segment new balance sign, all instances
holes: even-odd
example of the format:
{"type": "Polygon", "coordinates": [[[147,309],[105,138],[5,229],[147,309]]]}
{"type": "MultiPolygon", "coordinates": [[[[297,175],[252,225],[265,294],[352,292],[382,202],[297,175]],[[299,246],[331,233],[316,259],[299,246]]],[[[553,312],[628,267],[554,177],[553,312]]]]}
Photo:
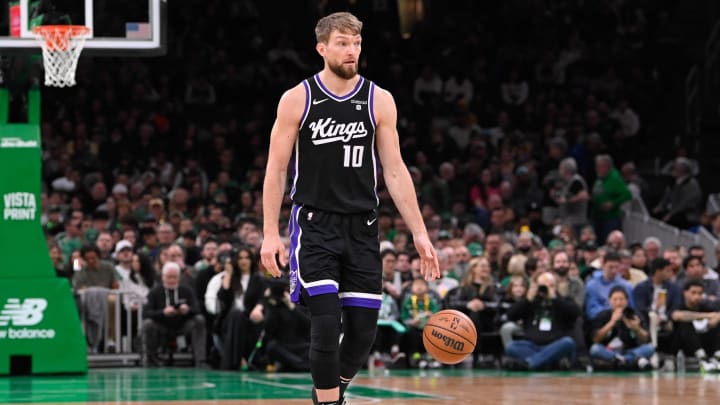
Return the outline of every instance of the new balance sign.
{"type": "Polygon", "coordinates": [[[21,302],[19,298],[9,298],[0,313],[0,327],[8,326],[7,330],[0,330],[0,339],[53,339],[55,336],[55,329],[26,328],[28,326],[34,326],[42,322],[44,312],[48,305],[47,300],[42,298],[28,298],[21,302]]]}
{"type": "Polygon", "coordinates": [[[0,326],[6,326],[11,323],[15,326],[31,326],[36,325],[42,321],[44,311],[47,307],[47,301],[42,298],[26,298],[21,305],[20,300],[16,298],[9,298],[3,309],[0,312],[0,326]]]}

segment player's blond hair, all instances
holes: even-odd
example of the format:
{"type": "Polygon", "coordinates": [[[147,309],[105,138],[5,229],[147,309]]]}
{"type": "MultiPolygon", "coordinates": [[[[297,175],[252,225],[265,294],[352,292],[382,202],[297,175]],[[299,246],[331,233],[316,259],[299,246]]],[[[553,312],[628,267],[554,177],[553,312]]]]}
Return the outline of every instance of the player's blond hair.
{"type": "Polygon", "coordinates": [[[332,31],[337,31],[341,33],[351,34],[355,35],[360,34],[363,24],[359,19],[352,14],[347,12],[336,12],[320,19],[315,27],[315,31],[317,42],[327,43],[332,31]]]}

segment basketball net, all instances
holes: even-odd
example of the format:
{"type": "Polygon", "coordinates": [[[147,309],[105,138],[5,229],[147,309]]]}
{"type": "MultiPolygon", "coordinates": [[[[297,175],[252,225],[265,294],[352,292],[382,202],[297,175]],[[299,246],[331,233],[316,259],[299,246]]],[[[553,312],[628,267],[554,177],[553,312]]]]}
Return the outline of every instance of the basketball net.
{"type": "Polygon", "coordinates": [[[45,73],[45,85],[56,87],[70,87],[76,85],[75,74],[80,54],[90,33],[90,29],[84,26],[74,25],[45,25],[34,27],[32,30],[42,48],[43,62],[45,73]]]}

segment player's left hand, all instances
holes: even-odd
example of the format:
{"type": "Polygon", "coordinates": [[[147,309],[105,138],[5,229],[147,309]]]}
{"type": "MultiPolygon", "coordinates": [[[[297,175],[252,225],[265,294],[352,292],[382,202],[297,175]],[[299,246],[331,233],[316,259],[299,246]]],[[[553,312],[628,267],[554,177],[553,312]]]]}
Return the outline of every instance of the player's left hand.
{"type": "Polygon", "coordinates": [[[440,278],[440,273],[438,260],[436,251],[428,237],[427,234],[416,236],[413,237],[415,247],[421,259],[420,268],[420,273],[424,276],[427,281],[440,278]]]}
{"type": "Polygon", "coordinates": [[[278,266],[278,258],[280,262],[280,266],[285,266],[286,264],[284,257],[285,246],[278,235],[272,236],[266,234],[261,247],[261,261],[266,270],[274,277],[280,277],[282,274],[278,266]]]}

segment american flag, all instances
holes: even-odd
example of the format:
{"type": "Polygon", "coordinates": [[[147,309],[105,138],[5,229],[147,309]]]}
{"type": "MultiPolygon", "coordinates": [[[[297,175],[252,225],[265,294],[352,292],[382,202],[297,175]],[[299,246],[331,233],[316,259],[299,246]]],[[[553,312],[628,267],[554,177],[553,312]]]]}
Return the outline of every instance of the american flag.
{"type": "Polygon", "coordinates": [[[126,23],[126,39],[138,39],[147,40],[151,38],[150,25],[149,23],[126,23]]]}

